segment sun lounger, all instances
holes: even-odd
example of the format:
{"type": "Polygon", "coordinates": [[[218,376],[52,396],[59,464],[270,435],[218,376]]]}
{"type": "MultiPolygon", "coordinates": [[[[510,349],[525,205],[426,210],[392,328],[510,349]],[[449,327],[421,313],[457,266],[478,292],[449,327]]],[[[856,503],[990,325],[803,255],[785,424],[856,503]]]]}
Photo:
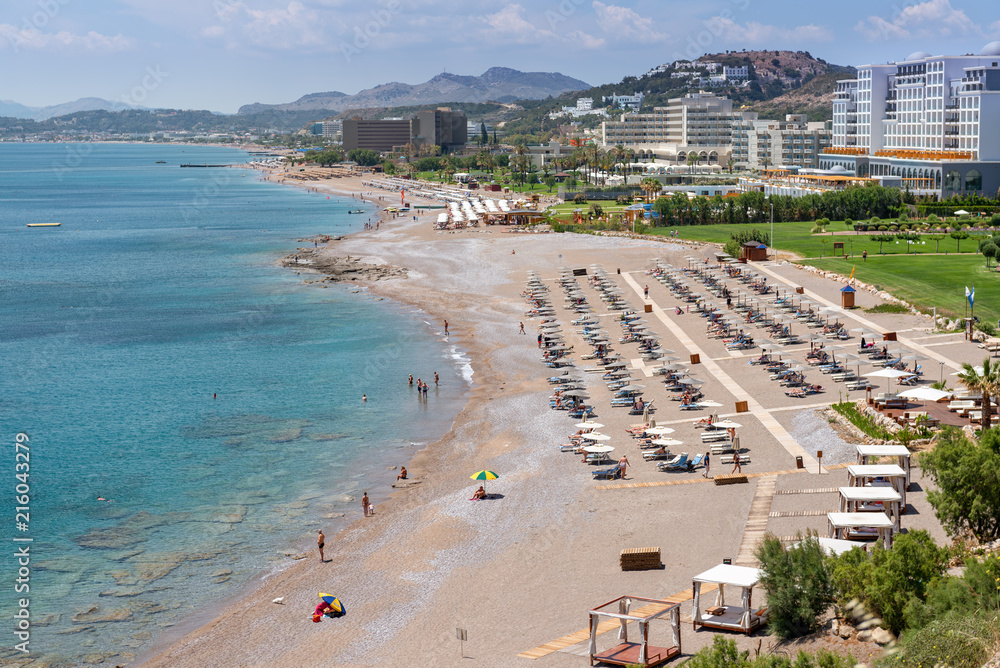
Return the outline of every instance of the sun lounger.
{"type": "Polygon", "coordinates": [[[969,410],[976,408],[976,402],[971,400],[959,400],[957,401],[951,401],[948,405],[949,411],[963,413],[969,410]]]}
{"type": "Polygon", "coordinates": [[[727,431],[723,430],[708,430],[710,431],[701,432],[700,436],[703,443],[707,443],[721,441],[729,440],[729,435],[727,431]]]}
{"type": "Polygon", "coordinates": [[[687,469],[689,472],[702,465],[702,463],[704,458],[704,454],[698,454],[694,459],[687,462],[687,469]]]}
{"type": "Polygon", "coordinates": [[[611,468],[599,470],[592,472],[593,479],[597,480],[602,479],[615,479],[621,476],[621,469],[619,465],[617,465],[611,468]]]}
{"type": "Polygon", "coordinates": [[[720,455],[734,451],[733,442],[725,442],[727,443],[715,444],[711,444],[711,453],[714,455],[720,455]]]}
{"type": "MultiPolygon", "coordinates": [[[[734,460],[734,455],[724,455],[720,457],[720,464],[724,465],[733,464],[734,460]]],[[[741,466],[745,465],[750,463],[750,459],[749,455],[740,454],[740,462],[741,466]]]]}
{"type": "Polygon", "coordinates": [[[662,471],[674,471],[686,469],[687,465],[688,453],[682,453],[669,462],[665,462],[658,465],[658,469],[662,471]]]}
{"type": "Polygon", "coordinates": [[[642,453],[645,461],[669,460],[673,455],[668,452],[663,453],[649,452],[648,451],[642,453]]]}

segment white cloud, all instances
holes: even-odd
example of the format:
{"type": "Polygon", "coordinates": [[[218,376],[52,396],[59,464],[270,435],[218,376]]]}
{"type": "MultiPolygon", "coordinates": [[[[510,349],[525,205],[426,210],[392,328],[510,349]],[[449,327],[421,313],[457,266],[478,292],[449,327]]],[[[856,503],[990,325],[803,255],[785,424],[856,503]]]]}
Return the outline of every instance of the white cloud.
{"type": "Polygon", "coordinates": [[[243,2],[230,0],[226,2],[219,1],[214,4],[219,23],[202,29],[202,35],[209,38],[224,39],[230,47],[248,44],[259,47],[278,48],[299,48],[305,46],[319,46],[326,43],[323,33],[323,21],[318,13],[308,9],[300,2],[293,0],[284,7],[265,10],[253,9],[243,2]]]}
{"type": "Polygon", "coordinates": [[[32,28],[19,28],[10,24],[0,24],[0,49],[8,45],[14,49],[55,50],[68,50],[98,52],[118,52],[134,48],[135,40],[121,34],[109,36],[93,31],[83,34],[77,34],[66,31],[54,32],[45,32],[32,28]]]}
{"type": "Polygon", "coordinates": [[[929,0],[925,2],[907,6],[888,19],[878,16],[872,15],[859,22],[854,29],[870,40],[926,38],[942,38],[968,36],[982,36],[984,31],[962,10],[952,6],[950,0],[929,0]]]}
{"type": "Polygon", "coordinates": [[[483,20],[489,28],[483,32],[483,37],[491,42],[501,41],[508,43],[530,44],[543,45],[547,42],[569,44],[579,48],[595,49],[604,46],[605,40],[578,30],[571,31],[563,30],[563,25],[573,13],[566,14],[550,9],[545,12],[545,21],[550,27],[530,21],[524,16],[525,10],[521,4],[507,4],[500,11],[487,15],[483,20]]]}
{"type": "Polygon", "coordinates": [[[742,25],[729,18],[721,16],[715,16],[704,24],[718,37],[726,43],[753,45],[768,45],[772,46],[776,43],[806,43],[822,41],[831,41],[833,37],[832,33],[826,28],[812,24],[787,28],[750,21],[742,25]]]}
{"type": "Polygon", "coordinates": [[[655,28],[653,19],[643,17],[630,8],[605,4],[599,1],[595,0],[592,5],[597,15],[599,24],[604,32],[614,37],[627,39],[634,42],[643,43],[661,42],[668,38],[665,34],[658,32],[655,28]]]}

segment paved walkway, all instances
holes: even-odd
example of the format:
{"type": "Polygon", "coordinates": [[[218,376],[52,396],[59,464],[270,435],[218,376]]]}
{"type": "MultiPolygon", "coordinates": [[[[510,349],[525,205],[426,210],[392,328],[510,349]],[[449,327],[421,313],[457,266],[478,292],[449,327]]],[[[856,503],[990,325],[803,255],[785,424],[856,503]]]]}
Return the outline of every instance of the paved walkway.
{"type": "MultiPolygon", "coordinates": [[[[854,320],[863,326],[879,333],[885,333],[889,330],[860,315],[856,311],[844,309],[839,305],[806,288],[803,293],[812,300],[836,309],[845,316],[854,320]]],[[[924,345],[917,343],[915,339],[901,336],[897,335],[897,342],[919,353],[938,361],[955,370],[961,370],[962,365],[924,345]]],[[[799,287],[796,283],[776,272],[767,265],[763,264],[753,264],[755,269],[766,274],[790,287],[799,287]]]]}
{"type": "Polygon", "coordinates": [[[644,298],[642,286],[632,277],[630,272],[623,272],[622,276],[645,303],[653,305],[653,313],[671,332],[690,353],[699,355],[705,369],[719,380],[734,396],[738,400],[747,402],[749,410],[793,457],[802,457],[807,470],[813,473],[819,473],[819,465],[815,458],[802,448],[781,424],[749,393],[741,386],[699,347],[682,328],[673,321],[654,301],[644,298]]]}

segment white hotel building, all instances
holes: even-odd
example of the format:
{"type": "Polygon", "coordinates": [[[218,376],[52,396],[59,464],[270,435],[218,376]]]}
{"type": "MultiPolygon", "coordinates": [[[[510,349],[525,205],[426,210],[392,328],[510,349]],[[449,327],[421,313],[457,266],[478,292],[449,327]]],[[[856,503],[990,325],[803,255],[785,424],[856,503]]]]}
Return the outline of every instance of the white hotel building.
{"type": "Polygon", "coordinates": [[[852,173],[860,177],[881,178],[886,185],[898,185],[919,194],[933,194],[943,198],[963,192],[995,196],[1000,188],[1000,42],[992,42],[977,55],[935,56],[918,51],[899,63],[861,66],[856,79],[839,81],[833,104],[832,146],[820,156],[820,169],[852,173]]]}

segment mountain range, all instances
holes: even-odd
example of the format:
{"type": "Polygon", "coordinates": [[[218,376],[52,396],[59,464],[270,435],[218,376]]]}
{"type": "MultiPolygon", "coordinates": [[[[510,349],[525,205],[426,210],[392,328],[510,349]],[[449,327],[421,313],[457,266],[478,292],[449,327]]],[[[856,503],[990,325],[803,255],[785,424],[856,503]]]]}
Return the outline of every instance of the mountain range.
{"type": "Polygon", "coordinates": [[[43,107],[31,107],[9,100],[0,100],[0,117],[8,117],[41,121],[61,116],[80,112],[100,110],[107,111],[121,111],[132,108],[136,108],[120,102],[112,102],[101,98],[87,97],[70,102],[43,107]]]}
{"type": "Polygon", "coordinates": [[[529,99],[543,99],[566,92],[589,89],[590,85],[580,80],[557,73],[537,72],[525,72],[503,67],[492,67],[478,77],[444,72],[421,84],[390,82],[350,95],[337,91],[308,94],[291,103],[270,105],[255,103],[240,107],[238,114],[242,115],[270,111],[294,111],[317,110],[341,111],[362,108],[410,106],[446,103],[478,103],[488,101],[506,103],[529,99]]]}

